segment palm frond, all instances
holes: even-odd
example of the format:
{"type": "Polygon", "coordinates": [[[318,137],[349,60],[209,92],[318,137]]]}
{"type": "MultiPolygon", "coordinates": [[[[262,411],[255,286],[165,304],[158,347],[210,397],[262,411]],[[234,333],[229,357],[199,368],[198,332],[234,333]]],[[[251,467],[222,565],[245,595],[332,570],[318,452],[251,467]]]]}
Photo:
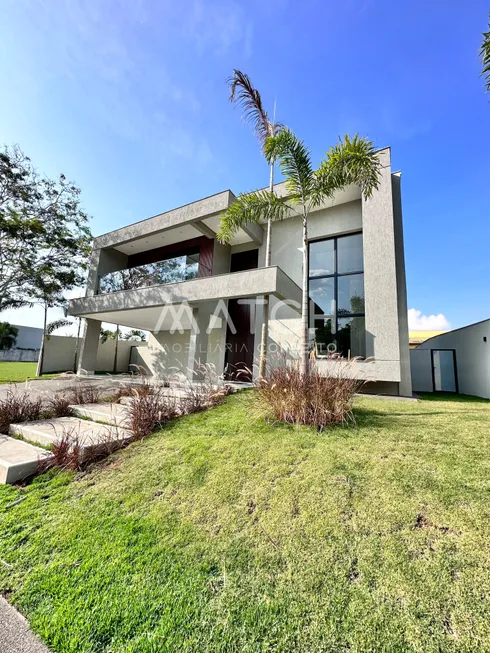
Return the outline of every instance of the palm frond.
{"type": "Polygon", "coordinates": [[[52,334],[55,330],[68,326],[72,325],[71,321],[64,319],[60,319],[52,322],[47,325],[46,329],[46,333],[48,336],[52,334]]]}
{"type": "Polygon", "coordinates": [[[276,134],[280,130],[281,124],[274,125],[269,118],[267,113],[263,105],[261,96],[259,92],[253,85],[248,75],[236,69],[227,80],[230,90],[230,101],[240,106],[243,110],[243,118],[252,124],[254,129],[255,134],[263,148],[267,138],[276,134]]]}
{"type": "Polygon", "coordinates": [[[220,222],[220,229],[216,236],[219,241],[223,243],[229,243],[233,237],[243,225],[253,222],[257,224],[263,222],[280,220],[284,218],[289,209],[287,202],[287,198],[281,198],[272,193],[268,190],[260,190],[253,192],[239,195],[234,203],[221,215],[220,222]]]}
{"type": "Polygon", "coordinates": [[[310,195],[314,184],[314,175],[311,162],[311,156],[309,151],[304,142],[297,138],[295,134],[288,128],[284,127],[277,136],[270,137],[266,140],[265,150],[266,159],[270,162],[278,160],[281,171],[286,178],[286,186],[290,195],[290,200],[294,203],[301,202],[305,202],[310,195]]]}
{"type": "Polygon", "coordinates": [[[483,33],[483,40],[480,52],[480,57],[482,62],[483,68],[481,74],[481,76],[485,77],[486,92],[490,92],[490,12],[489,14],[489,31],[483,33]]]}
{"type": "Polygon", "coordinates": [[[378,153],[373,142],[357,134],[352,137],[346,135],[327,151],[326,157],[322,162],[317,174],[318,184],[326,196],[330,196],[337,190],[341,189],[350,184],[359,185],[364,198],[369,198],[378,187],[381,165],[378,153]]]}

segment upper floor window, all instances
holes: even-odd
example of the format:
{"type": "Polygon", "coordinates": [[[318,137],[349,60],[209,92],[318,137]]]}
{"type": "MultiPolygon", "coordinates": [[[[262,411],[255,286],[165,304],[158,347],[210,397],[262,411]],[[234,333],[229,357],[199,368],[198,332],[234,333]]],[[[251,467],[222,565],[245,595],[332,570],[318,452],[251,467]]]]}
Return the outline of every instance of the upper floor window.
{"type": "Polygon", "coordinates": [[[178,282],[196,278],[198,276],[199,252],[168,259],[110,273],[101,277],[99,281],[99,293],[103,294],[107,293],[178,282]]]}
{"type": "Polygon", "coordinates": [[[365,313],[362,234],[354,234],[309,243],[309,269],[310,327],[314,329],[318,355],[337,352],[344,357],[350,358],[358,356],[365,357],[365,313]]]}

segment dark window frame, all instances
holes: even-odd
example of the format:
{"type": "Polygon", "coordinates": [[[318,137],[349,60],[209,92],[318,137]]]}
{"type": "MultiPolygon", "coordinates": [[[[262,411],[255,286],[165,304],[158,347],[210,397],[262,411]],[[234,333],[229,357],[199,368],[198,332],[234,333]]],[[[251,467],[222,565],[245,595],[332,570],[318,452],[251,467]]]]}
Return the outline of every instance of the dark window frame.
{"type": "Polygon", "coordinates": [[[432,387],[434,393],[451,394],[459,394],[458,370],[457,367],[457,356],[456,349],[452,348],[431,348],[430,351],[431,361],[431,365],[432,387]],[[453,364],[455,384],[455,391],[439,390],[435,390],[435,377],[434,354],[437,351],[449,351],[453,353],[453,364]]]}
{"type": "MultiPolygon", "coordinates": [[[[338,268],[338,240],[346,237],[358,235],[363,235],[362,230],[356,231],[336,236],[317,238],[308,241],[308,267],[310,267],[311,257],[311,245],[320,242],[333,241],[334,247],[334,272],[329,274],[310,276],[310,271],[308,268],[308,325],[310,329],[313,321],[313,329],[316,320],[326,319],[331,318],[335,323],[335,332],[334,336],[335,340],[338,332],[338,320],[360,317],[365,319],[365,311],[361,313],[350,313],[343,315],[339,315],[338,304],[338,278],[362,274],[364,278],[364,263],[361,270],[339,273],[337,272],[338,268]],[[334,278],[334,284],[335,315],[327,315],[326,313],[318,314],[313,313],[313,319],[311,313],[311,303],[315,303],[310,297],[310,282],[328,278],[334,278]]],[[[363,244],[363,252],[364,250],[364,242],[363,244]]]]}

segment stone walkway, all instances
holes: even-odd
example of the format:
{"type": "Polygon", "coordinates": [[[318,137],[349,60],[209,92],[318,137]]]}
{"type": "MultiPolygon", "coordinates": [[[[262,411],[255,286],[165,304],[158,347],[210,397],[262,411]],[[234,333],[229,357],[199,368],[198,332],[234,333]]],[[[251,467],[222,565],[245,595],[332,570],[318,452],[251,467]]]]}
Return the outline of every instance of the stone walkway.
{"type": "Polygon", "coordinates": [[[9,436],[0,435],[0,483],[14,483],[19,482],[35,474],[41,461],[46,461],[51,455],[47,449],[54,443],[63,439],[71,440],[83,449],[89,449],[96,446],[118,440],[130,440],[131,434],[126,425],[128,410],[127,406],[108,404],[87,404],[79,406],[71,406],[74,416],[31,421],[10,425],[9,436]]]}

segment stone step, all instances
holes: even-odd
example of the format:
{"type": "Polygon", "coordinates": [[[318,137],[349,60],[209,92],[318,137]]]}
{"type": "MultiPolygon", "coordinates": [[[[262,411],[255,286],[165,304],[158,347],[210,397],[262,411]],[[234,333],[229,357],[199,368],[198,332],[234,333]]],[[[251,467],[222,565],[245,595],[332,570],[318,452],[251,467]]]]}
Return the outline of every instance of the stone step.
{"type": "Polygon", "coordinates": [[[119,404],[109,403],[107,404],[99,403],[97,404],[92,404],[74,405],[70,406],[73,413],[77,417],[89,419],[95,422],[102,422],[106,424],[126,427],[128,418],[128,412],[127,407],[119,404]]]}
{"type": "MultiPolygon", "coordinates": [[[[183,388],[159,388],[161,395],[177,401],[184,398],[188,396],[188,392],[183,388]]],[[[121,405],[127,406],[131,404],[134,398],[133,396],[123,396],[119,401],[121,405]]]]}
{"type": "Polygon", "coordinates": [[[40,420],[10,425],[10,434],[20,436],[27,441],[44,446],[50,446],[64,437],[77,442],[83,449],[110,441],[130,439],[131,433],[127,430],[118,426],[102,424],[73,417],[64,417],[47,420],[40,420]]]}
{"type": "Polygon", "coordinates": [[[0,484],[13,483],[21,481],[37,472],[39,461],[49,458],[51,454],[45,450],[23,441],[12,438],[5,435],[0,435],[0,484]]]}

